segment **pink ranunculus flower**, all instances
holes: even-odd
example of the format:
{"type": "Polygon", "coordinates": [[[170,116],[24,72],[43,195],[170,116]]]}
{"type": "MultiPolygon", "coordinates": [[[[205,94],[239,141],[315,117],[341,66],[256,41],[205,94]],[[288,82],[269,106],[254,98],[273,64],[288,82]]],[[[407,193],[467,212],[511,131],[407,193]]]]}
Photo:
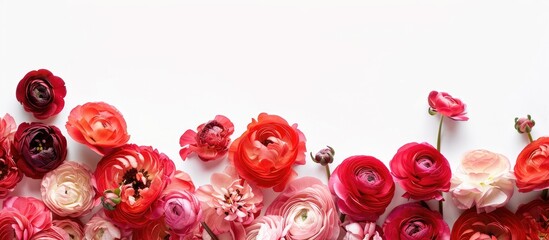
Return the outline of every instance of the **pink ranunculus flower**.
{"type": "Polygon", "coordinates": [[[457,121],[466,121],[469,119],[466,115],[466,105],[460,99],[452,97],[452,96],[445,92],[431,91],[428,98],[428,102],[430,107],[430,112],[437,112],[444,116],[445,116],[457,121]]]}
{"type": "Polygon", "coordinates": [[[329,180],[330,191],[336,196],[338,206],[340,211],[356,221],[375,221],[384,213],[386,208],[390,203],[394,195],[395,189],[395,185],[391,174],[383,162],[374,157],[361,155],[357,156],[352,156],[344,160],[333,172],[329,180]]]}
{"type": "Polygon", "coordinates": [[[163,215],[165,223],[173,233],[182,236],[189,234],[202,220],[202,211],[200,202],[193,193],[182,189],[180,190],[173,190],[163,193],[159,200],[157,200],[153,207],[155,210],[156,215],[163,215]]]}
{"type": "Polygon", "coordinates": [[[401,205],[393,209],[386,219],[383,225],[383,229],[386,239],[393,239],[422,240],[427,239],[450,240],[450,229],[448,225],[441,216],[439,212],[433,211],[427,207],[415,202],[401,205]]]}
{"type": "Polygon", "coordinates": [[[285,221],[284,226],[287,230],[286,238],[298,240],[305,239],[336,239],[339,234],[339,230],[340,221],[334,201],[328,187],[319,180],[312,177],[303,177],[290,182],[286,188],[272,203],[266,211],[265,215],[275,215],[282,216],[285,221]]]}
{"type": "Polygon", "coordinates": [[[97,204],[95,181],[91,171],[83,165],[72,161],[65,161],[62,165],[46,174],[42,180],[41,187],[41,193],[43,201],[50,210],[57,215],[67,217],[78,217],[91,211],[97,204]]]}
{"type": "Polygon", "coordinates": [[[32,240],[71,240],[71,238],[69,234],[63,229],[58,227],[53,226],[36,234],[30,239],[32,240]]]}
{"type": "Polygon", "coordinates": [[[251,224],[246,227],[246,240],[254,240],[258,239],[265,240],[278,240],[284,237],[285,233],[284,230],[284,218],[280,216],[274,215],[268,215],[264,216],[261,216],[253,221],[251,224]]]}
{"type": "MultiPolygon", "coordinates": [[[[228,229],[221,233],[216,234],[216,237],[220,240],[245,240],[246,236],[246,234],[244,226],[240,223],[231,222],[228,229]]],[[[203,229],[202,236],[202,240],[212,240],[211,236],[203,229]]],[[[186,240],[188,239],[183,239],[186,240]]]]}
{"type": "Polygon", "coordinates": [[[18,239],[28,239],[35,234],[52,226],[52,214],[42,201],[32,197],[19,197],[14,196],[6,198],[3,203],[3,207],[0,213],[0,218],[8,216],[16,220],[16,224],[12,224],[11,227],[18,239]]]}
{"type": "Polygon", "coordinates": [[[81,240],[84,238],[84,234],[82,225],[78,222],[70,219],[64,219],[60,220],[53,220],[52,224],[54,225],[52,226],[58,227],[62,229],[69,234],[70,239],[73,240],[81,240]]]}
{"type": "Polygon", "coordinates": [[[8,140],[13,143],[15,133],[17,129],[17,127],[15,121],[11,115],[7,114],[2,118],[0,118],[0,142],[4,142],[4,141],[8,140]]]}
{"type": "Polygon", "coordinates": [[[232,222],[239,223],[246,225],[250,224],[260,212],[263,206],[263,195],[259,188],[251,185],[246,181],[240,178],[233,166],[228,166],[224,172],[211,174],[211,184],[205,185],[198,188],[195,194],[198,199],[203,202],[204,220],[215,234],[225,232],[229,229],[232,222]]]}
{"type": "Polygon", "coordinates": [[[201,160],[206,161],[218,159],[225,155],[228,150],[228,146],[230,142],[230,137],[234,131],[234,125],[229,119],[222,115],[218,115],[213,119],[197,127],[197,132],[189,129],[180,137],[180,144],[182,148],[180,151],[180,156],[184,161],[191,152],[196,153],[201,160]]]}
{"type": "Polygon", "coordinates": [[[117,239],[121,239],[121,232],[119,228],[113,224],[111,220],[107,219],[102,212],[101,212],[90,219],[86,224],[84,228],[84,239],[89,240],[103,240],[110,239],[114,240],[117,239]]]}
{"type": "Polygon", "coordinates": [[[347,222],[343,224],[343,226],[346,232],[342,240],[383,240],[381,227],[377,226],[375,222],[347,222]]]}
{"type": "Polygon", "coordinates": [[[28,240],[33,235],[35,231],[29,220],[16,209],[2,209],[0,212],[0,239],[13,239],[28,240]]]}
{"type": "Polygon", "coordinates": [[[505,156],[485,150],[474,150],[467,153],[463,158],[457,170],[454,174],[451,181],[452,185],[450,191],[455,204],[460,209],[467,209],[476,206],[478,212],[490,212],[499,207],[505,206],[513,194],[514,186],[514,178],[513,174],[510,170],[510,162],[505,156]]]}
{"type": "Polygon", "coordinates": [[[3,118],[0,118],[0,199],[4,198],[15,188],[18,183],[22,180],[23,174],[18,168],[16,163],[18,159],[15,153],[14,141],[14,137],[16,129],[16,124],[13,118],[7,113],[3,118]]]}

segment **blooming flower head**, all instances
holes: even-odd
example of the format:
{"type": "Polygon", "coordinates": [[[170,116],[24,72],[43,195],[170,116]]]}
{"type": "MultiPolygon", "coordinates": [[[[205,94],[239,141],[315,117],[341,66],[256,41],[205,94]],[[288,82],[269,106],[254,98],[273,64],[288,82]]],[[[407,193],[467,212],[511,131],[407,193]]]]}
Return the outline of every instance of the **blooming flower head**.
{"type": "Polygon", "coordinates": [[[78,222],[68,219],[63,219],[61,220],[53,220],[52,224],[54,225],[52,226],[58,227],[64,230],[69,236],[70,240],[81,240],[84,238],[84,234],[82,225],[78,222]]]}
{"type": "Polygon", "coordinates": [[[47,125],[40,123],[25,123],[20,124],[15,134],[15,147],[21,158],[17,163],[18,166],[25,175],[31,178],[38,179],[42,178],[46,173],[58,167],[65,160],[67,153],[67,144],[66,139],[58,128],[52,125],[47,125]]]}
{"type": "Polygon", "coordinates": [[[375,222],[347,222],[343,224],[343,226],[346,232],[342,240],[383,240],[381,227],[377,226],[375,222]]]}
{"type": "Polygon", "coordinates": [[[11,235],[23,240],[30,239],[35,234],[52,226],[52,214],[48,208],[38,199],[31,197],[9,197],[4,200],[2,211],[0,211],[0,235],[1,239],[14,239],[12,238],[5,238],[3,237],[11,235]]]}
{"type": "Polygon", "coordinates": [[[527,239],[523,227],[515,215],[505,208],[503,207],[489,213],[479,213],[474,209],[470,209],[462,213],[460,217],[454,223],[451,233],[451,240],[486,240],[507,239],[511,240],[518,239],[522,240],[527,239]]]}
{"type": "Polygon", "coordinates": [[[434,114],[439,113],[442,115],[450,118],[457,121],[464,121],[468,120],[465,109],[466,109],[466,105],[459,99],[453,97],[447,93],[443,92],[431,91],[428,98],[428,102],[430,107],[429,111],[434,114]]]}
{"type": "Polygon", "coordinates": [[[394,195],[395,189],[395,185],[391,174],[382,161],[370,156],[353,156],[346,159],[335,169],[330,178],[329,183],[330,190],[336,197],[339,210],[356,221],[376,221],[380,215],[384,213],[386,208],[390,203],[394,195]]]}
{"type": "Polygon", "coordinates": [[[84,228],[84,239],[89,240],[98,240],[117,239],[121,239],[121,233],[120,229],[113,224],[110,220],[105,218],[102,214],[97,214],[89,220],[86,224],[84,228]]]}
{"type": "Polygon", "coordinates": [[[254,240],[258,239],[265,240],[278,240],[284,237],[285,233],[284,230],[284,218],[280,216],[274,215],[268,215],[264,216],[261,216],[253,221],[251,224],[246,227],[246,240],[254,240]]]}
{"type": "Polygon", "coordinates": [[[180,144],[182,148],[180,151],[180,156],[184,161],[190,153],[195,152],[201,160],[206,161],[218,159],[225,155],[228,150],[228,146],[230,142],[230,137],[234,131],[234,125],[229,119],[222,115],[218,115],[213,119],[197,127],[197,132],[189,129],[180,137],[180,144]]]}
{"type": "Polygon", "coordinates": [[[484,211],[489,212],[505,205],[512,196],[514,188],[513,175],[510,171],[510,164],[508,159],[503,155],[485,150],[475,150],[467,153],[462,160],[457,170],[451,180],[452,184],[450,192],[457,207],[461,209],[468,209],[475,206],[478,212],[484,211]]]}
{"type": "Polygon", "coordinates": [[[540,190],[549,188],[549,170],[549,137],[540,137],[540,138],[528,144],[518,155],[514,169],[516,178],[516,182],[519,192],[529,192],[535,190],[540,190]]]}
{"type": "Polygon", "coordinates": [[[86,167],[76,162],[69,161],[65,161],[62,165],[46,174],[42,180],[41,189],[42,198],[44,202],[52,212],[59,216],[78,217],[91,211],[95,204],[96,197],[95,180],[90,170],[86,167]]]}
{"type": "Polygon", "coordinates": [[[302,132],[297,129],[297,124],[290,126],[287,121],[278,116],[261,113],[258,117],[257,122],[254,118],[243,134],[231,144],[229,151],[229,158],[241,177],[263,188],[269,188],[273,187],[273,191],[282,191],[288,182],[297,174],[293,169],[293,164],[305,164],[306,139],[302,132]]]}
{"type": "Polygon", "coordinates": [[[521,205],[518,209],[516,213],[518,219],[521,223],[526,232],[526,240],[540,240],[549,239],[549,201],[545,201],[540,199],[536,199],[528,203],[521,205]]]}
{"type": "Polygon", "coordinates": [[[99,154],[103,155],[114,148],[121,146],[128,142],[130,137],[127,132],[127,128],[126,123],[121,113],[113,106],[103,102],[90,102],[77,106],[71,110],[66,126],[67,131],[74,140],[87,146],[91,149],[99,154]]]}
{"type": "Polygon", "coordinates": [[[31,71],[25,75],[18,84],[16,91],[16,98],[24,107],[25,111],[30,112],[38,119],[45,119],[57,114],[62,110],[65,104],[64,99],[67,93],[65,83],[61,78],[54,75],[49,71],[45,69],[40,69],[31,71]]]}
{"type": "Polygon", "coordinates": [[[297,240],[306,239],[336,239],[339,234],[340,229],[339,225],[340,223],[336,207],[329,189],[320,180],[310,177],[304,177],[292,181],[286,188],[272,203],[268,208],[265,215],[277,215],[284,218],[284,227],[287,239],[293,239],[297,240]]]}
{"type": "Polygon", "coordinates": [[[408,143],[401,147],[390,162],[390,168],[397,181],[406,192],[402,197],[418,200],[431,200],[429,199],[443,200],[441,192],[447,192],[450,187],[450,180],[452,175],[450,165],[444,156],[436,149],[427,143],[408,143]]]}
{"type": "Polygon", "coordinates": [[[16,163],[17,158],[14,153],[14,137],[16,129],[16,124],[13,118],[7,113],[3,118],[0,118],[0,199],[5,198],[15,187],[22,179],[23,175],[17,166],[16,163]]]}
{"type": "Polygon", "coordinates": [[[447,224],[439,213],[431,210],[416,202],[401,205],[393,209],[391,213],[387,217],[383,225],[383,229],[386,239],[399,239],[420,240],[425,239],[450,240],[450,230],[447,224]]]}
{"type": "Polygon", "coordinates": [[[146,225],[151,217],[152,210],[151,206],[158,198],[169,182],[174,173],[175,167],[173,163],[166,155],[162,154],[150,147],[131,145],[125,145],[106,155],[99,161],[94,175],[97,183],[97,188],[99,192],[103,192],[120,188],[120,204],[116,205],[115,209],[111,211],[106,211],[106,215],[118,224],[135,228],[146,225]]]}
{"type": "Polygon", "coordinates": [[[205,185],[198,188],[196,192],[196,197],[203,203],[204,215],[205,221],[212,230],[216,233],[224,232],[228,230],[231,222],[237,222],[245,225],[249,224],[254,220],[255,216],[259,214],[263,206],[262,202],[263,198],[262,192],[257,188],[252,186],[246,181],[238,177],[236,172],[233,167],[229,166],[221,173],[214,173],[211,177],[211,184],[205,185]]]}

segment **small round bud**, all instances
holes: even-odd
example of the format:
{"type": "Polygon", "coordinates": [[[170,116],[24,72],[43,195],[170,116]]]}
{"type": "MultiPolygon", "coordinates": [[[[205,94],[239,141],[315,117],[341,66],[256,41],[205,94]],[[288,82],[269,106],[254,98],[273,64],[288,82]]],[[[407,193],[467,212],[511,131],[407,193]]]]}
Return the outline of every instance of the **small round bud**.
{"type": "Polygon", "coordinates": [[[535,124],[535,121],[531,119],[531,115],[527,115],[527,118],[515,118],[515,129],[520,133],[530,133],[535,124]]]}
{"type": "Polygon", "coordinates": [[[334,149],[329,146],[327,146],[327,148],[322,149],[316,153],[313,157],[312,152],[310,154],[313,161],[320,164],[324,166],[333,162],[335,153],[334,149]]]}
{"type": "Polygon", "coordinates": [[[115,189],[113,190],[105,190],[102,197],[101,198],[101,202],[104,208],[108,210],[114,210],[116,206],[117,205],[121,202],[120,193],[120,189],[115,189]]]}

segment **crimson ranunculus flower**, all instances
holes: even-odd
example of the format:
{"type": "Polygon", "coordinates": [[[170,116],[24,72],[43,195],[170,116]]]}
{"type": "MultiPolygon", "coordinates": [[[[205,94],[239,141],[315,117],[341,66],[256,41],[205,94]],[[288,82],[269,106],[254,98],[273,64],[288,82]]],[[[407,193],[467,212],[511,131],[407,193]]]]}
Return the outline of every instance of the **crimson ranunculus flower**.
{"type": "Polygon", "coordinates": [[[229,119],[222,115],[218,115],[213,119],[197,127],[197,132],[189,129],[180,137],[180,144],[182,148],[180,151],[180,156],[184,161],[190,153],[195,152],[201,160],[206,161],[218,159],[225,155],[227,152],[230,141],[230,137],[234,131],[234,125],[229,119]]]}
{"type": "Polygon", "coordinates": [[[445,116],[457,121],[465,121],[469,119],[466,115],[466,105],[460,99],[452,97],[452,96],[445,92],[431,91],[428,97],[428,101],[430,108],[430,112],[434,112],[433,115],[437,112],[444,116],[445,116]]]}
{"type": "Polygon", "coordinates": [[[549,137],[540,137],[540,138],[528,144],[518,155],[514,169],[516,180],[516,184],[520,192],[529,192],[533,190],[540,190],[549,188],[549,170],[549,137]]]}
{"type": "Polygon", "coordinates": [[[114,220],[117,224],[134,228],[141,227],[147,224],[151,218],[152,210],[152,205],[159,197],[161,193],[166,187],[174,173],[175,169],[174,163],[165,155],[150,147],[128,144],[116,149],[112,152],[102,158],[97,165],[95,175],[98,192],[104,192],[108,190],[120,189],[120,197],[121,201],[113,210],[105,211],[106,215],[114,220]]]}
{"type": "Polygon", "coordinates": [[[293,169],[294,164],[305,165],[306,139],[302,132],[297,129],[297,124],[289,125],[286,120],[276,115],[270,115],[262,112],[258,117],[258,120],[253,119],[243,134],[231,144],[229,151],[229,158],[241,177],[263,188],[268,188],[273,187],[273,191],[282,191],[288,182],[298,174],[293,169]]]}
{"type": "Polygon", "coordinates": [[[445,157],[436,149],[428,143],[408,143],[401,147],[390,162],[390,168],[397,181],[406,192],[402,197],[418,200],[431,200],[429,199],[443,200],[442,192],[447,192],[450,187],[450,181],[452,174],[450,166],[445,157]]]}
{"type": "Polygon", "coordinates": [[[401,205],[393,209],[387,217],[383,226],[383,231],[387,239],[396,239],[419,240],[427,239],[448,240],[450,239],[450,230],[448,225],[439,213],[431,210],[424,206],[416,202],[401,205]]]}
{"type": "Polygon", "coordinates": [[[21,123],[18,128],[15,134],[15,147],[21,158],[17,162],[18,166],[25,175],[31,178],[38,179],[42,178],[46,173],[56,168],[65,160],[67,153],[67,143],[66,139],[58,128],[52,125],[48,125],[34,122],[35,123],[21,123]]]}
{"type": "Polygon", "coordinates": [[[65,104],[64,99],[67,93],[65,83],[61,78],[54,75],[49,71],[45,69],[40,69],[31,71],[24,76],[17,86],[16,95],[17,100],[23,105],[25,111],[30,112],[38,119],[45,119],[57,114],[62,110],[65,104]]]}
{"type": "Polygon", "coordinates": [[[488,240],[497,239],[522,240],[526,239],[525,231],[516,215],[503,207],[489,213],[477,213],[476,209],[472,208],[462,213],[460,217],[456,221],[453,226],[451,233],[451,240],[488,240]]]}
{"type": "Polygon", "coordinates": [[[8,113],[2,118],[0,118],[0,199],[5,198],[16,186],[22,179],[23,175],[18,168],[16,164],[16,160],[14,144],[14,136],[16,129],[16,125],[14,120],[8,113]]]}
{"type": "Polygon", "coordinates": [[[394,195],[395,189],[395,185],[391,174],[383,162],[372,156],[364,156],[360,155],[350,157],[346,159],[335,169],[330,178],[329,183],[330,190],[337,198],[337,205],[340,211],[356,221],[376,221],[380,215],[384,213],[386,208],[390,203],[394,195]]]}
{"type": "Polygon", "coordinates": [[[540,199],[536,199],[528,203],[520,206],[517,211],[516,214],[526,232],[526,240],[540,240],[549,239],[549,201],[544,201],[540,199]]]}
{"type": "Polygon", "coordinates": [[[76,141],[87,146],[94,151],[101,155],[103,155],[114,148],[121,146],[127,143],[130,137],[127,132],[127,128],[126,123],[121,113],[113,106],[103,102],[90,102],[77,106],[71,110],[68,120],[65,126],[70,136],[76,141]]]}

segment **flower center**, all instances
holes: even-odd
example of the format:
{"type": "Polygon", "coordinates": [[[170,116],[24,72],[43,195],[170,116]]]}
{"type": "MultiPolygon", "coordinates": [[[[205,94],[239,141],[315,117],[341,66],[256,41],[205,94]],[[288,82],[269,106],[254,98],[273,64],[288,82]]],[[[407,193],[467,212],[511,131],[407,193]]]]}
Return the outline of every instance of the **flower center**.
{"type": "Polygon", "coordinates": [[[431,168],[433,164],[433,160],[428,157],[425,157],[423,156],[416,159],[416,163],[420,168],[425,169],[429,169],[431,168]]]}
{"type": "Polygon", "coordinates": [[[145,169],[137,170],[136,168],[132,168],[125,172],[125,173],[123,177],[123,183],[120,185],[127,185],[129,184],[134,189],[134,193],[133,196],[136,200],[140,198],[140,192],[139,190],[145,189],[149,187],[151,183],[152,182],[148,179],[149,177],[148,171],[144,170],[145,169]]]}
{"type": "Polygon", "coordinates": [[[223,137],[224,139],[223,133],[224,129],[223,126],[216,121],[212,120],[206,124],[202,130],[199,134],[199,139],[203,142],[210,145],[218,145],[218,144],[223,142],[223,137]]]}
{"type": "Polygon", "coordinates": [[[52,99],[51,92],[51,86],[45,81],[41,79],[35,79],[37,80],[33,80],[29,86],[29,90],[31,101],[34,105],[38,106],[42,106],[46,105],[50,103],[52,99]]]}
{"type": "Polygon", "coordinates": [[[359,170],[357,174],[356,174],[359,180],[362,182],[370,184],[374,184],[378,182],[380,178],[377,172],[371,169],[363,169],[359,170]]]}
{"type": "Polygon", "coordinates": [[[38,154],[44,151],[48,151],[49,153],[53,147],[53,141],[49,141],[51,140],[51,136],[50,135],[43,132],[39,132],[41,133],[38,133],[30,144],[30,150],[32,154],[38,154]]]}
{"type": "Polygon", "coordinates": [[[406,227],[405,231],[408,236],[412,236],[416,235],[421,232],[425,229],[425,225],[423,222],[419,221],[412,221],[414,222],[409,222],[407,226],[406,227]]]}
{"type": "Polygon", "coordinates": [[[4,179],[4,177],[8,174],[9,170],[9,168],[7,164],[5,163],[5,159],[0,158],[0,180],[4,179]]]}

